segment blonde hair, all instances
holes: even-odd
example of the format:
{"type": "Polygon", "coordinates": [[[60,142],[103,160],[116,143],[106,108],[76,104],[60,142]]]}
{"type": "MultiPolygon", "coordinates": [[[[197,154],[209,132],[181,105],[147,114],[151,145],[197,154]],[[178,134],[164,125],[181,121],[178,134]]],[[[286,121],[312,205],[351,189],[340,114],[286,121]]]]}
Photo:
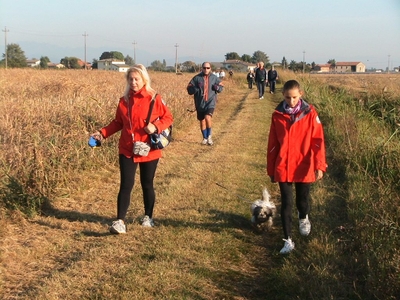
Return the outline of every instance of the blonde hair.
{"type": "Polygon", "coordinates": [[[124,95],[124,99],[128,99],[130,91],[131,87],[130,89],[129,78],[131,73],[138,73],[141,77],[144,83],[144,87],[152,96],[155,94],[155,90],[151,87],[151,80],[147,70],[144,65],[140,64],[136,64],[128,69],[125,76],[126,80],[126,87],[124,95]]]}

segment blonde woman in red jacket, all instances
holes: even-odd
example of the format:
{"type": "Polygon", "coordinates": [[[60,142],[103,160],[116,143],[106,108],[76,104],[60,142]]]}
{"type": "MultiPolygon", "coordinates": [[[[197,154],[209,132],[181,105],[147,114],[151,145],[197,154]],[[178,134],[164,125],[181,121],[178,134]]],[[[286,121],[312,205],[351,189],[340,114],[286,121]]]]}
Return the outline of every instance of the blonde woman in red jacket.
{"type": "Polygon", "coordinates": [[[311,183],[321,179],[327,167],[325,155],[325,148],[323,128],[317,113],[314,107],[301,98],[303,93],[298,82],[290,79],[283,87],[283,93],[284,99],[273,112],[268,142],[267,163],[267,172],[273,182],[278,182],[281,194],[281,215],[285,244],[279,253],[284,254],[291,252],[296,247],[291,238],[292,220],[292,209],[293,195],[292,186],[294,182],[296,196],[296,205],[299,217],[299,226],[300,234],[304,236],[309,235],[311,228],[309,217],[310,208],[309,203],[311,183]]]}
{"type": "Polygon", "coordinates": [[[149,135],[167,129],[173,122],[173,117],[170,111],[163,101],[160,95],[156,96],[150,122],[146,123],[151,101],[156,92],[151,86],[150,78],[146,69],[143,65],[139,64],[130,68],[126,74],[126,90],[123,97],[120,98],[115,118],[111,123],[92,135],[97,139],[107,138],[117,132],[121,131],[119,142],[119,160],[121,181],[117,201],[117,218],[112,224],[109,232],[117,234],[126,233],[125,217],[130,204],[130,196],[134,185],[136,169],[139,165],[140,173],[140,180],[143,193],[144,209],[144,217],[141,224],[145,227],[154,227],[153,212],[155,201],[155,193],[153,185],[154,178],[158,162],[162,154],[160,150],[149,149],[148,146],[150,139],[149,135]],[[146,151],[134,154],[134,144],[139,145],[146,151]],[[147,149],[149,151],[146,156],[147,149]]]}

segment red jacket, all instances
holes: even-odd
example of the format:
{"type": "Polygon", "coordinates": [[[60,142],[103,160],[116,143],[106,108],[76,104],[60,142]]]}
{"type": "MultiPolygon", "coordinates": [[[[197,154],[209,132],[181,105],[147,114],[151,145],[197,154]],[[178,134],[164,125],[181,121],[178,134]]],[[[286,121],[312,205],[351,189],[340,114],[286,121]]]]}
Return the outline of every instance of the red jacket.
{"type": "MultiPolygon", "coordinates": [[[[151,150],[147,156],[143,156],[133,155],[133,141],[140,141],[150,143],[150,137],[144,130],[149,109],[152,96],[144,87],[136,93],[132,91],[129,93],[129,102],[123,97],[120,98],[116,113],[116,117],[110,124],[100,130],[105,139],[106,138],[121,130],[121,134],[119,142],[119,154],[122,154],[127,157],[133,157],[134,162],[145,162],[154,160],[160,158],[162,154],[160,150],[151,150]],[[131,122],[129,120],[128,115],[130,116],[131,122]]],[[[163,101],[160,95],[157,95],[150,120],[157,128],[158,132],[168,128],[173,122],[173,116],[163,101]]]]}
{"type": "Polygon", "coordinates": [[[294,121],[291,120],[291,116],[284,111],[283,106],[284,100],[279,104],[272,115],[271,127],[269,134],[267,158],[267,172],[269,176],[273,176],[275,182],[298,182],[309,183],[314,182],[316,178],[315,173],[318,169],[325,172],[327,167],[325,155],[325,148],[323,128],[316,111],[314,107],[302,100],[301,110],[295,116],[294,121]]]}

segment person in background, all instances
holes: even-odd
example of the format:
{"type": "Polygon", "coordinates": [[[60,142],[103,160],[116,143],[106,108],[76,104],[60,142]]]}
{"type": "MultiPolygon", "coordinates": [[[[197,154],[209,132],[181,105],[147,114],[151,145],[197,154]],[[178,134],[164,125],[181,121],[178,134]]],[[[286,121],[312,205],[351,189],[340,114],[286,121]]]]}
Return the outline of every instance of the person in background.
{"type": "Polygon", "coordinates": [[[279,103],[272,115],[267,150],[267,173],[273,183],[278,182],[281,195],[281,217],[285,244],[279,253],[284,254],[290,253],[295,247],[291,234],[292,222],[293,184],[296,192],[296,206],[298,211],[300,235],[309,236],[311,229],[311,224],[309,219],[310,205],[310,191],[311,183],[321,179],[327,167],[325,155],[325,146],[323,128],[315,108],[302,99],[303,92],[298,82],[292,79],[284,84],[283,91],[284,100],[279,103]]]}
{"type": "Polygon", "coordinates": [[[247,75],[247,80],[249,89],[252,89],[253,88],[254,78],[254,72],[253,74],[252,70],[250,70],[247,75]]]}
{"type": "Polygon", "coordinates": [[[273,65],[272,65],[270,70],[268,72],[268,81],[270,89],[270,93],[273,94],[274,94],[276,85],[276,81],[278,80],[278,74],[273,65]]]}
{"type": "Polygon", "coordinates": [[[156,95],[156,91],[151,87],[151,83],[149,75],[145,67],[141,64],[137,64],[127,70],[126,77],[126,89],[124,95],[120,99],[117,108],[115,118],[106,126],[97,131],[91,135],[97,140],[101,140],[109,137],[115,133],[121,131],[119,142],[120,187],[117,199],[117,218],[112,223],[109,229],[111,233],[120,234],[126,233],[126,229],[125,218],[130,204],[131,194],[135,181],[135,174],[138,166],[140,170],[140,181],[143,193],[144,211],[144,216],[140,224],[145,227],[154,227],[153,212],[155,201],[155,193],[153,183],[155,174],[159,160],[162,155],[161,150],[156,150],[150,149],[147,155],[144,153],[135,154],[134,145],[148,146],[150,134],[161,131],[168,128],[173,122],[173,116],[159,94],[156,97],[150,121],[147,125],[146,121],[152,98],[156,95]]]}
{"type": "Polygon", "coordinates": [[[221,80],[225,78],[225,74],[226,75],[224,70],[221,70],[219,73],[219,78],[221,78],[221,80]]]}
{"type": "Polygon", "coordinates": [[[265,87],[267,77],[267,73],[264,67],[264,62],[259,62],[258,66],[255,72],[255,80],[259,94],[259,99],[264,99],[265,87]]]}
{"type": "Polygon", "coordinates": [[[217,94],[223,91],[223,85],[220,79],[211,73],[211,66],[209,62],[204,62],[202,65],[202,71],[191,79],[187,87],[188,94],[194,96],[194,102],[197,113],[197,118],[200,123],[200,129],[203,137],[202,144],[205,145],[213,145],[212,134],[212,117],[216,106],[217,94]]]}
{"type": "MultiPolygon", "coordinates": [[[[255,77],[256,72],[259,67],[259,62],[257,62],[256,66],[253,70],[253,73],[255,77]]],[[[256,87],[258,91],[258,86],[256,83],[256,87]]],[[[255,79],[254,77],[254,81],[255,83],[255,79]]]]}

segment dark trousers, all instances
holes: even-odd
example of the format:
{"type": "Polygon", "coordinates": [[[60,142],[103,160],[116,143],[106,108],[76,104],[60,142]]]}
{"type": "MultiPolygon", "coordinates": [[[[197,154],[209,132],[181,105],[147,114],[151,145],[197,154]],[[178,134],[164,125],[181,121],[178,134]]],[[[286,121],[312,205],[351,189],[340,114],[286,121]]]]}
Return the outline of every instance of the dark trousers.
{"type": "Polygon", "coordinates": [[[263,82],[257,82],[257,87],[259,94],[259,98],[260,98],[264,95],[265,91],[265,81],[261,81],[263,82]]]}
{"type": "Polygon", "coordinates": [[[123,155],[119,155],[120,173],[121,181],[117,201],[117,218],[124,220],[125,218],[130,204],[131,192],[134,186],[135,180],[135,175],[137,167],[139,164],[140,174],[140,178],[143,194],[144,208],[145,214],[152,218],[155,201],[155,193],[153,183],[156,170],[159,159],[147,162],[138,163],[134,163],[132,158],[128,158],[123,155]]]}
{"type": "MultiPolygon", "coordinates": [[[[292,216],[293,194],[293,190],[292,183],[284,182],[279,182],[279,184],[281,195],[281,218],[285,240],[286,238],[291,237],[292,223],[292,216]]],[[[296,197],[296,206],[299,213],[299,219],[304,219],[310,210],[309,199],[310,201],[310,191],[311,183],[294,183],[295,187],[296,197]]]]}
{"type": "Polygon", "coordinates": [[[273,81],[269,81],[270,91],[271,92],[275,92],[276,82],[276,80],[271,80],[273,81]]]}
{"type": "Polygon", "coordinates": [[[253,82],[251,79],[249,82],[248,80],[248,85],[249,89],[252,89],[253,87],[253,82]]]}

